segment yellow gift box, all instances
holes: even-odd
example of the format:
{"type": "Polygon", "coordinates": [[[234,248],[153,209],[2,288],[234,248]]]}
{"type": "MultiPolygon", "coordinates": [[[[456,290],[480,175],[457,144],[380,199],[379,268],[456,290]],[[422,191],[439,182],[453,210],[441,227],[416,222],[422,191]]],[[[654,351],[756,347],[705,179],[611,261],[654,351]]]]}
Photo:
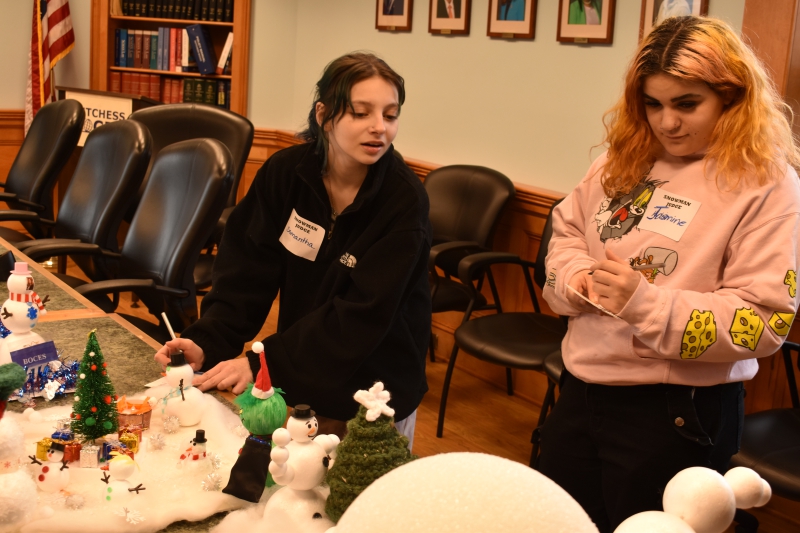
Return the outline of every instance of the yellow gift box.
{"type": "Polygon", "coordinates": [[[36,458],[42,461],[46,461],[48,459],[47,454],[51,446],[53,439],[49,437],[46,437],[37,442],[36,458]]]}

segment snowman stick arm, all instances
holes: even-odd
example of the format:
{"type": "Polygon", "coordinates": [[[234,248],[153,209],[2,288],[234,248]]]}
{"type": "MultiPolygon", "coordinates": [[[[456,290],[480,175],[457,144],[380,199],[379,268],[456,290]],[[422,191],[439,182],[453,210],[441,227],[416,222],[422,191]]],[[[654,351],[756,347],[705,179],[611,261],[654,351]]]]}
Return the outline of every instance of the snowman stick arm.
{"type": "Polygon", "coordinates": [[[103,472],[103,479],[102,477],[101,481],[107,484],[109,483],[110,476],[107,472],[103,472]]]}
{"type": "Polygon", "coordinates": [[[139,491],[146,490],[146,488],[142,486],[141,482],[140,484],[135,487],[131,488],[128,489],[129,492],[136,492],[136,494],[139,494],[139,491]]]}
{"type": "Polygon", "coordinates": [[[35,464],[42,465],[42,462],[41,462],[33,455],[29,456],[28,456],[32,461],[31,460],[31,464],[35,464]]]}
{"type": "Polygon", "coordinates": [[[62,471],[65,469],[69,469],[69,467],[67,465],[67,460],[63,459],[62,462],[62,467],[58,470],[62,471]]]}

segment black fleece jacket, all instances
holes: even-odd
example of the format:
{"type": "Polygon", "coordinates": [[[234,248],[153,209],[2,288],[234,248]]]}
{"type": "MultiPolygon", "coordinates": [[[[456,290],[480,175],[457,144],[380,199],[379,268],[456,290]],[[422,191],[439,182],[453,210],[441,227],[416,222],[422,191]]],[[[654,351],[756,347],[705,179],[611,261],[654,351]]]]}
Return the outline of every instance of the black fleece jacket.
{"type": "MultiPolygon", "coordinates": [[[[396,420],[402,420],[416,409],[428,387],[425,376],[426,351],[430,333],[431,307],[427,265],[431,241],[428,197],[417,176],[389,150],[372,166],[353,203],[331,225],[331,207],[321,178],[322,162],[309,143],[278,151],[262,166],[248,192],[230,216],[214,266],[212,289],[202,302],[200,319],[183,332],[182,337],[191,339],[205,351],[204,371],[241,353],[244,343],[252,339],[263,325],[276,294],[280,293],[279,331],[263,340],[273,386],[283,388],[288,405],[307,403],[321,416],[348,421],[358,410],[352,394],[381,380],[391,393],[396,420]],[[279,241],[293,212],[326,231],[314,262],[291,253],[279,241]]],[[[247,352],[254,377],[260,365],[253,352],[247,352]]]]}

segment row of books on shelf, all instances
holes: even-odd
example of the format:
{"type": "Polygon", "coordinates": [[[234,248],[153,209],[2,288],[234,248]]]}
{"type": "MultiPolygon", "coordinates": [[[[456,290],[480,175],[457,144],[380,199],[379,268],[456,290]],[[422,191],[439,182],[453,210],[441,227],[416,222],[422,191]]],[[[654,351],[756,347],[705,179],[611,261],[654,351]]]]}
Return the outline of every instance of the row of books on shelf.
{"type": "Polygon", "coordinates": [[[115,32],[114,66],[132,68],[159,70],[178,72],[198,72],[202,74],[230,74],[230,61],[233,43],[233,32],[229,32],[218,61],[206,28],[198,24],[180,28],[160,27],[156,30],[145,30],[117,28],[115,32]]]}
{"type": "Polygon", "coordinates": [[[233,22],[233,0],[115,0],[112,4],[112,15],[116,15],[155,18],[165,18],[191,20],[227,22],[233,22]]]}
{"type": "Polygon", "coordinates": [[[201,103],[230,109],[230,81],[218,79],[185,78],[183,79],[157,75],[132,72],[121,72],[111,71],[110,76],[110,91],[147,97],[165,103],[201,103]]]}

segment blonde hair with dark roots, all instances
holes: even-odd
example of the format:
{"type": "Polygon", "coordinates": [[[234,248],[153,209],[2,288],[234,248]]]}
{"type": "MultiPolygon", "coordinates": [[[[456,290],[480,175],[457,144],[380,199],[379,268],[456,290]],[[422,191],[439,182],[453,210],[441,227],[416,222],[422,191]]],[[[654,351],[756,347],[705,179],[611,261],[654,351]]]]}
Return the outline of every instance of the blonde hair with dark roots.
{"type": "Polygon", "coordinates": [[[787,163],[797,168],[800,163],[800,154],[791,129],[792,110],[782,99],[761,63],[749,48],[727,24],[716,19],[688,16],[667,19],[653,30],[643,41],[626,74],[624,93],[617,103],[604,117],[609,157],[601,180],[607,196],[617,197],[630,191],[650,168],[663,148],[652,132],[646,116],[643,98],[643,86],[645,78],[663,72],[686,82],[703,82],[724,99],[731,97],[712,133],[705,161],[715,160],[717,168],[717,182],[732,190],[741,185],[762,185],[781,176],[787,163]]]}

